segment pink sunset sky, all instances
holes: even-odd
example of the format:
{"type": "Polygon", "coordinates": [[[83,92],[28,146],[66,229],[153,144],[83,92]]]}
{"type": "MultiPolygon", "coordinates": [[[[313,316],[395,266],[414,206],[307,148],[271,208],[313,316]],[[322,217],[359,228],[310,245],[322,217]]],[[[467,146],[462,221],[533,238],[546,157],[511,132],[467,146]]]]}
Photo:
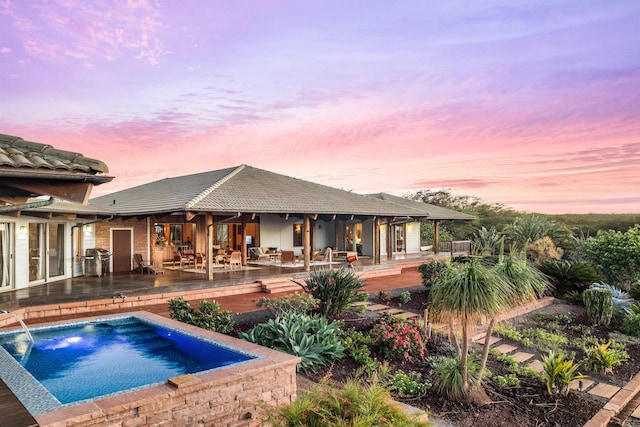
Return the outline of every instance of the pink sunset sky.
{"type": "Polygon", "coordinates": [[[451,190],[522,211],[550,213],[640,213],[640,1],[541,0],[431,1],[364,1],[65,0],[0,0],[0,132],[74,151],[105,161],[116,180],[94,189],[93,197],[162,178],[246,164],[307,180],[362,193],[387,192],[398,195],[424,188],[451,190]]]}

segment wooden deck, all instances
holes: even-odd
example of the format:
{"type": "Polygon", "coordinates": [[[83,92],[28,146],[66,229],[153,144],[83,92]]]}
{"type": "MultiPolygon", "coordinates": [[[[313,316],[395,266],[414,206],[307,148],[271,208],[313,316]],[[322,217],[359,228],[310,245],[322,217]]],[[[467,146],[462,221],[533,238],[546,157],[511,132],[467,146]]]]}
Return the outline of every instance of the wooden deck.
{"type": "Polygon", "coordinates": [[[34,427],[39,426],[35,420],[4,382],[0,379],[0,414],[2,414],[2,425],[17,427],[34,427]]]}

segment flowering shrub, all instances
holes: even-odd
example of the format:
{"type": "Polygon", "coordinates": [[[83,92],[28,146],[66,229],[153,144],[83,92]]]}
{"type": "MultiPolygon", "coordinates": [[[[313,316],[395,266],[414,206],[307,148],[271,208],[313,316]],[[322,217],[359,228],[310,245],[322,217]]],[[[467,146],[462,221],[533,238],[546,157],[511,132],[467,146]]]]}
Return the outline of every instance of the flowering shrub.
{"type": "Polygon", "coordinates": [[[392,359],[403,358],[411,361],[412,360],[424,358],[427,353],[426,347],[427,339],[425,331],[415,322],[409,322],[403,319],[395,318],[384,314],[374,326],[371,332],[371,336],[373,340],[373,345],[381,351],[386,359],[392,359]]]}

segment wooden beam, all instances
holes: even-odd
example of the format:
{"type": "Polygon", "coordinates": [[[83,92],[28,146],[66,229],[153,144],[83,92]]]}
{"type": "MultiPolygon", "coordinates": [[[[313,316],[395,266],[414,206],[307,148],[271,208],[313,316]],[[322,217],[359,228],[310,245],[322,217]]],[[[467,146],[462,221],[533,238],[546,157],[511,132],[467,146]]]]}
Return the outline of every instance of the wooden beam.
{"type": "Polygon", "coordinates": [[[2,184],[6,185],[10,182],[10,186],[39,195],[48,195],[57,198],[80,203],[86,206],[93,186],[93,184],[85,182],[61,181],[41,180],[21,180],[10,180],[2,184]]]}
{"type": "Polygon", "coordinates": [[[439,220],[434,220],[433,223],[434,242],[434,246],[433,251],[434,249],[434,254],[439,254],[439,220]]]}
{"type": "Polygon", "coordinates": [[[186,212],[186,221],[188,222],[192,220],[192,219],[196,217],[197,213],[191,211],[187,211],[189,212],[186,212]]]}
{"type": "Polygon", "coordinates": [[[286,213],[284,218],[286,219],[284,220],[288,220],[289,218],[289,213],[286,213]]]}
{"type": "Polygon", "coordinates": [[[25,204],[27,203],[29,198],[27,197],[0,197],[0,205],[3,203],[9,205],[20,205],[25,204]]]}

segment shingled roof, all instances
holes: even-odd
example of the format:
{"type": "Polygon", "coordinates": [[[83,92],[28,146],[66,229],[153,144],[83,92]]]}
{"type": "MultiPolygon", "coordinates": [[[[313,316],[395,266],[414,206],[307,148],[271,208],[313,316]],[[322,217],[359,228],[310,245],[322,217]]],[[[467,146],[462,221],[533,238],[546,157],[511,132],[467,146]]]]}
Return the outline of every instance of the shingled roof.
{"type": "Polygon", "coordinates": [[[475,219],[474,216],[435,205],[391,195],[386,193],[377,193],[373,194],[369,194],[369,196],[377,198],[398,205],[419,210],[423,212],[426,219],[433,220],[464,220],[469,221],[475,219]]]}
{"type": "Polygon", "coordinates": [[[93,185],[97,185],[111,181],[113,177],[101,174],[108,172],[107,166],[101,161],[85,157],[81,154],[57,149],[49,145],[28,141],[16,136],[0,134],[0,204],[18,205],[26,202],[27,198],[43,195],[47,195],[69,200],[85,203],[93,185]]]}
{"type": "Polygon", "coordinates": [[[402,216],[420,218],[425,216],[424,210],[387,202],[379,199],[294,178],[245,165],[236,167],[172,178],[168,178],[117,192],[90,200],[90,204],[109,209],[117,215],[130,215],[153,214],[176,212],[210,212],[220,214],[255,213],[276,213],[334,215],[358,215],[396,217],[402,216]]]}

